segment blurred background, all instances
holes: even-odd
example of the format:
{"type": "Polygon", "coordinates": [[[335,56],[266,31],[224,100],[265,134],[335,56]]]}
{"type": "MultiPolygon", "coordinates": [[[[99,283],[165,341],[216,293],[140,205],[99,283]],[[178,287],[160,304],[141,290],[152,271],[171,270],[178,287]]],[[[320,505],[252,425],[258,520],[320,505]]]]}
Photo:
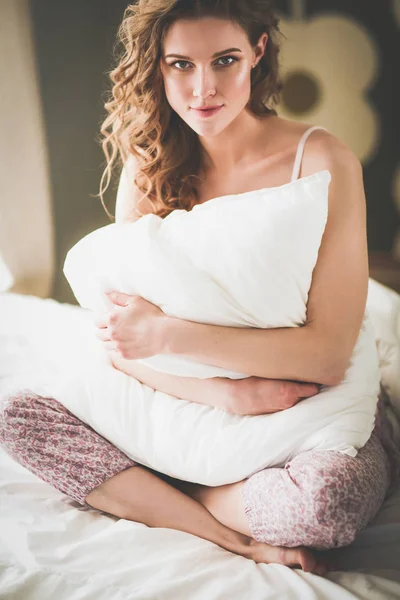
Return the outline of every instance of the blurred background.
{"type": "MultiPolygon", "coordinates": [[[[117,29],[127,4],[125,0],[0,0],[0,285],[10,276],[13,281],[12,292],[53,298],[62,302],[77,304],[62,271],[66,252],[85,234],[110,222],[96,194],[106,160],[96,140],[104,115],[104,93],[109,88],[107,73],[112,65],[112,50],[117,29]]],[[[367,202],[367,218],[371,276],[400,291],[400,93],[398,84],[400,47],[400,0],[352,0],[276,0],[275,4],[285,37],[281,57],[284,88],[278,114],[286,118],[324,126],[350,146],[362,162],[367,202]]],[[[114,214],[117,180],[105,195],[107,207],[114,214]]]]}

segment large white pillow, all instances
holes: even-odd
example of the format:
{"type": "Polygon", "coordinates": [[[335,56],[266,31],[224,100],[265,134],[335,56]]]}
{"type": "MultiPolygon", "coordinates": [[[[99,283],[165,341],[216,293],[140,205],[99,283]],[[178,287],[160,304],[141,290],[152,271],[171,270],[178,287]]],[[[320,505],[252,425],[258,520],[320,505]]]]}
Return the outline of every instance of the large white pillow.
{"type": "MultiPolygon", "coordinates": [[[[95,311],[108,310],[113,306],[103,293],[108,289],[115,289],[140,296],[159,306],[168,315],[204,323],[245,327],[289,327],[302,325],[306,317],[306,304],[313,271],[326,222],[328,206],[328,187],[331,177],[329,171],[323,171],[279,187],[220,197],[196,206],[190,211],[176,210],[164,219],[151,214],[134,223],[102,227],[83,238],[68,252],[64,266],[64,273],[80,305],[95,311]]],[[[243,375],[177,357],[155,356],[139,361],[157,370],[190,377],[239,376],[243,375]]]]}
{"type": "MultiPolygon", "coordinates": [[[[161,307],[166,314],[194,321],[230,326],[269,327],[298,327],[305,322],[309,288],[327,218],[330,172],[325,170],[279,187],[216,198],[187,212],[179,209],[164,219],[149,214],[132,224],[106,226],[86,236],[71,249],[65,261],[64,272],[79,303],[95,312],[110,308],[103,291],[113,289],[140,296],[161,307]]],[[[380,378],[374,333],[366,313],[346,376],[339,386],[325,387],[319,394],[284,412],[253,417],[242,417],[156,392],[110,367],[105,357],[101,364],[91,360],[69,381],[64,381],[56,397],[78,416],[137,461],[172,476],[209,485],[219,485],[242,479],[265,467],[280,466],[300,452],[312,449],[341,451],[354,456],[367,441],[373,428],[380,378]]],[[[246,375],[176,357],[159,355],[140,361],[155,369],[184,376],[211,377],[217,376],[242,377],[246,375]]]]}
{"type": "Polygon", "coordinates": [[[382,378],[382,383],[388,395],[392,405],[399,418],[400,418],[400,294],[370,278],[369,283],[367,306],[374,330],[378,349],[379,362],[382,378]]]}

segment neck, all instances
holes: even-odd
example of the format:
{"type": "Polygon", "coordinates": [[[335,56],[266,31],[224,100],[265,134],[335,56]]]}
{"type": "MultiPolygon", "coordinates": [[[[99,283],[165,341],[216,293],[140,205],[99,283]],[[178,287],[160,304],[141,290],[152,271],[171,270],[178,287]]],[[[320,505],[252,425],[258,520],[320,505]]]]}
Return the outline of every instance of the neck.
{"type": "Polygon", "coordinates": [[[238,168],[243,168],[257,160],[265,152],[274,116],[261,118],[254,115],[247,110],[243,110],[241,114],[228,126],[220,133],[216,136],[210,137],[199,136],[200,142],[205,152],[205,161],[206,169],[222,176],[227,174],[238,168]]]}

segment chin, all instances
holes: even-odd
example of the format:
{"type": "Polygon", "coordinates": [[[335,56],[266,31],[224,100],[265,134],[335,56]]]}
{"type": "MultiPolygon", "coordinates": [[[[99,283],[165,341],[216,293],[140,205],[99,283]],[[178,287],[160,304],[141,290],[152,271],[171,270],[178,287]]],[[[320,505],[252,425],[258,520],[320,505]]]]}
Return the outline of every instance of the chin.
{"type": "Polygon", "coordinates": [[[200,122],[195,119],[184,119],[187,125],[194,131],[199,135],[203,137],[208,137],[212,138],[218,135],[228,127],[235,119],[237,115],[230,117],[225,114],[223,117],[218,119],[218,115],[215,120],[200,122]]]}

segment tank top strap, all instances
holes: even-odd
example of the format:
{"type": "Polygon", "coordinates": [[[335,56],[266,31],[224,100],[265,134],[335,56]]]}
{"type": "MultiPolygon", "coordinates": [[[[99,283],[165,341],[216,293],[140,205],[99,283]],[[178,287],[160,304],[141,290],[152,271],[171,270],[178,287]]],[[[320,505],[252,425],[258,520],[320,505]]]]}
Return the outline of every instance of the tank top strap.
{"type": "Polygon", "coordinates": [[[305,131],[302,136],[298,144],[297,150],[294,163],[291,179],[291,181],[297,180],[300,172],[300,168],[305,144],[308,137],[314,130],[321,129],[327,131],[327,129],[321,126],[312,126],[305,131]]]}

